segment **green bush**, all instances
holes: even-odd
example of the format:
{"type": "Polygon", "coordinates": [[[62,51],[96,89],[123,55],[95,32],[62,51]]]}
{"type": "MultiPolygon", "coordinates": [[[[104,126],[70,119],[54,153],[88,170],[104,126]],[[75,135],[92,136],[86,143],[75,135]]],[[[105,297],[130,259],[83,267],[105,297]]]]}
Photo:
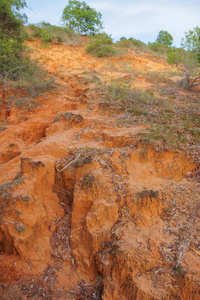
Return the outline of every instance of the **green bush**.
{"type": "Polygon", "coordinates": [[[114,56],[117,54],[117,50],[114,47],[113,41],[112,41],[111,37],[106,34],[99,34],[92,38],[89,44],[86,48],[86,52],[87,52],[97,57],[107,57],[114,56]]]}
{"type": "Polygon", "coordinates": [[[0,76],[2,80],[8,77],[15,78],[19,72],[19,71],[23,66],[23,48],[24,50],[23,41],[24,36],[23,31],[23,17],[17,11],[25,6],[25,1],[17,1],[8,0],[10,1],[1,0],[0,5],[0,12],[1,10],[0,17],[0,76]]]}
{"type": "Polygon", "coordinates": [[[153,55],[160,57],[167,58],[167,55],[172,52],[177,50],[176,49],[175,47],[169,47],[168,45],[154,42],[153,43],[149,42],[148,45],[148,47],[152,54],[153,51],[153,55]]]}
{"type": "Polygon", "coordinates": [[[45,43],[52,42],[65,43],[69,43],[69,41],[74,42],[75,40],[75,35],[73,31],[74,30],[69,29],[69,28],[52,25],[49,23],[41,22],[43,23],[33,24],[29,25],[29,29],[30,28],[32,32],[31,34],[33,37],[41,39],[42,42],[45,43]]]}
{"type": "Polygon", "coordinates": [[[23,18],[18,12],[18,7],[24,8],[25,2],[21,0],[20,1],[16,0],[15,1],[9,0],[10,1],[4,0],[0,3],[1,14],[0,15],[0,83],[2,83],[5,91],[7,94],[7,88],[17,91],[16,88],[25,89],[29,95],[34,96],[43,91],[52,87],[53,80],[49,78],[46,72],[41,68],[37,62],[32,62],[30,59],[29,54],[25,45],[24,46],[24,41],[25,33],[23,27],[23,18]]]}
{"type": "Polygon", "coordinates": [[[131,88],[129,84],[125,82],[124,83],[120,83],[116,80],[112,80],[110,85],[102,84],[101,87],[102,95],[106,102],[112,105],[131,110],[130,112],[134,113],[135,112],[142,109],[143,107],[143,115],[144,113],[144,108],[145,106],[150,104],[150,103],[154,105],[156,101],[154,95],[150,95],[149,93],[140,91],[141,90],[131,89],[131,88]]]}
{"type": "Polygon", "coordinates": [[[157,52],[167,53],[171,50],[169,48],[166,44],[156,43],[157,42],[150,43],[149,41],[148,46],[152,51],[157,52]]]}
{"type": "Polygon", "coordinates": [[[25,66],[21,71],[18,77],[18,79],[16,83],[16,87],[26,90],[26,91],[30,96],[35,97],[35,96],[40,94],[55,87],[54,78],[50,77],[45,69],[40,65],[38,61],[31,61],[28,55],[25,61],[25,66]]]}
{"type": "Polygon", "coordinates": [[[39,38],[43,41],[41,42],[51,42],[53,38],[53,33],[51,28],[50,27],[47,23],[42,23],[40,24],[34,25],[30,25],[30,27],[33,31],[33,34],[32,35],[37,38],[39,38]]]}
{"type": "Polygon", "coordinates": [[[200,64],[198,60],[198,53],[189,50],[185,51],[184,49],[177,49],[167,55],[167,62],[172,65],[175,65],[179,71],[182,78],[181,83],[180,81],[181,86],[185,88],[190,91],[191,91],[193,87],[199,85],[200,81],[200,64]]]}
{"type": "Polygon", "coordinates": [[[13,37],[12,37],[8,35],[7,36],[5,32],[0,31],[0,72],[1,78],[9,77],[10,78],[15,79],[20,70],[23,66],[23,60],[22,55],[23,47],[22,43],[13,37]]]}
{"type": "Polygon", "coordinates": [[[48,90],[49,90],[55,87],[54,78],[50,77],[45,69],[41,66],[37,60],[33,61],[30,58],[27,51],[23,50],[23,59],[19,60],[18,67],[8,66],[7,73],[3,74],[5,75],[0,74],[0,83],[2,83],[5,91],[7,94],[7,88],[8,88],[15,92],[16,97],[19,89],[19,95],[21,90],[25,90],[27,96],[34,97],[48,90]]]}
{"type": "Polygon", "coordinates": [[[181,49],[177,49],[176,51],[170,52],[167,56],[167,61],[169,64],[174,65],[181,64],[182,62],[182,56],[183,56],[185,51],[181,49]]]}
{"type": "Polygon", "coordinates": [[[171,53],[168,54],[167,60],[169,64],[175,65],[180,72],[180,74],[183,78],[181,81],[181,86],[186,88],[187,90],[191,91],[193,87],[200,85],[200,31],[200,27],[196,27],[192,30],[188,30],[190,31],[186,32],[181,44],[182,48],[178,49],[173,49],[171,53]]]}
{"type": "Polygon", "coordinates": [[[124,37],[122,37],[119,42],[117,42],[116,46],[123,47],[133,49],[139,49],[137,50],[147,51],[148,49],[147,45],[139,40],[131,38],[127,39],[124,37]]]}
{"type": "Polygon", "coordinates": [[[131,38],[129,38],[130,43],[131,41],[132,46],[139,49],[143,49],[147,48],[147,45],[143,42],[139,40],[131,38]]]}

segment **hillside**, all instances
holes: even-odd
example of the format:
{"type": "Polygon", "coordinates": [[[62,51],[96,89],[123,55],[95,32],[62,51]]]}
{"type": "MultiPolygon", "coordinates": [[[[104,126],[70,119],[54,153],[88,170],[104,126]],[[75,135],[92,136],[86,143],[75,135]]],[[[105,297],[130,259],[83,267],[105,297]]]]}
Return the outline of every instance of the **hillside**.
{"type": "Polygon", "coordinates": [[[188,92],[178,85],[179,75],[163,59],[144,52],[129,49],[116,58],[96,58],[86,53],[84,47],[87,42],[86,37],[80,45],[65,45],[52,43],[44,47],[39,40],[28,41],[32,58],[37,58],[55,81],[55,88],[31,99],[23,91],[13,87],[7,88],[7,95],[3,86],[1,87],[0,140],[0,219],[0,299],[101,299],[105,300],[132,299],[174,299],[195,300],[200,298],[200,240],[199,236],[200,220],[200,193],[199,166],[200,118],[199,103],[200,97],[198,91],[188,92]]]}

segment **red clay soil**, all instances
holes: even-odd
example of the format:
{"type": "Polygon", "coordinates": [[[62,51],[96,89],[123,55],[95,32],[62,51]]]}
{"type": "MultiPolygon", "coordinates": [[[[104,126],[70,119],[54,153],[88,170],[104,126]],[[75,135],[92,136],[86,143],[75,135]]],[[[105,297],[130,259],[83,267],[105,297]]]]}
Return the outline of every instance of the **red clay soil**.
{"type": "MultiPolygon", "coordinates": [[[[148,132],[148,126],[143,125],[135,126],[120,124],[116,121],[120,112],[107,110],[98,95],[94,79],[100,76],[105,82],[128,75],[127,68],[164,72],[170,69],[162,59],[156,59],[150,56],[131,51],[119,58],[111,59],[98,59],[86,54],[82,46],[51,45],[44,48],[38,41],[27,42],[33,51],[32,56],[41,58],[50,74],[56,75],[57,89],[35,98],[42,104],[22,109],[6,105],[2,95],[1,120],[6,120],[5,129],[0,132],[0,201],[0,267],[0,299],[97,299],[110,300],[143,299],[147,300],[160,299],[174,299],[195,300],[200,299],[200,264],[199,211],[200,189],[196,180],[189,180],[187,174],[195,169],[193,162],[183,150],[166,147],[141,139],[141,133],[148,132]]],[[[152,83],[147,82],[141,72],[134,82],[134,87],[151,88],[152,83]]]]}

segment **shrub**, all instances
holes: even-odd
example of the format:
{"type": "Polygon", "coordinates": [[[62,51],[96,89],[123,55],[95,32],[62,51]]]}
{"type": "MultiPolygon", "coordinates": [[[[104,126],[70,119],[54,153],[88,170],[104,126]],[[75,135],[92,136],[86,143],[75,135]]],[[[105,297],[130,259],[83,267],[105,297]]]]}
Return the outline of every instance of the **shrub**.
{"type": "Polygon", "coordinates": [[[183,76],[183,82],[185,87],[190,91],[194,86],[195,85],[199,84],[200,80],[200,45],[200,28],[196,26],[193,30],[189,30],[189,31],[185,33],[185,37],[182,40],[182,49],[177,49],[172,52],[173,53],[168,54],[167,60],[169,64],[175,65],[179,70],[181,75],[183,76]]]}
{"type": "MultiPolygon", "coordinates": [[[[11,89],[22,88],[26,90],[31,96],[35,96],[36,94],[45,90],[51,87],[53,80],[48,78],[47,73],[41,68],[37,62],[31,62],[26,46],[24,44],[25,33],[24,32],[23,23],[26,18],[22,15],[19,14],[19,9],[27,5],[24,0],[1,0],[0,5],[0,75],[0,80],[3,85],[5,91],[7,94],[7,88],[8,84],[11,89]]],[[[45,36],[46,40],[48,38],[45,36]]]]}
{"type": "Polygon", "coordinates": [[[122,47],[133,49],[136,49],[144,51],[148,51],[148,48],[146,44],[139,40],[135,39],[131,37],[132,38],[126,39],[125,37],[121,37],[119,42],[117,42],[117,46],[122,47]]]}
{"type": "Polygon", "coordinates": [[[21,95],[22,89],[25,93],[24,97],[27,98],[27,96],[34,97],[42,93],[55,87],[54,77],[50,77],[45,69],[41,66],[37,60],[33,61],[31,60],[27,54],[26,53],[26,57],[24,57],[23,61],[23,65],[12,75],[14,76],[9,76],[2,79],[3,86],[6,93],[8,96],[8,90],[11,90],[15,92],[15,96],[16,98],[18,94],[21,95]]]}
{"type": "Polygon", "coordinates": [[[41,22],[43,23],[33,24],[29,25],[29,29],[30,28],[32,32],[31,34],[33,37],[41,39],[42,42],[45,43],[52,42],[64,43],[75,42],[75,35],[73,31],[74,30],[69,29],[69,28],[52,25],[49,23],[41,22]]]}
{"type": "Polygon", "coordinates": [[[2,32],[2,29],[0,32],[0,73],[2,78],[9,77],[13,79],[15,79],[18,73],[19,73],[19,69],[23,67],[22,56],[23,47],[22,43],[17,40],[13,37],[11,37],[2,32]]]}
{"type": "Polygon", "coordinates": [[[113,41],[112,41],[111,37],[106,34],[100,34],[91,39],[91,40],[89,44],[86,48],[86,52],[90,53],[97,57],[107,57],[114,56],[117,54],[117,50],[114,47],[113,41]]]}
{"type": "Polygon", "coordinates": [[[3,80],[8,77],[15,78],[24,64],[23,59],[23,27],[22,28],[23,22],[23,17],[17,11],[25,6],[25,1],[17,1],[8,0],[10,1],[2,0],[0,4],[0,12],[1,10],[0,17],[0,75],[3,80]]]}
{"type": "Polygon", "coordinates": [[[149,42],[148,45],[148,47],[152,54],[153,51],[153,55],[157,56],[158,57],[167,58],[167,55],[172,52],[177,50],[176,49],[175,47],[170,47],[165,44],[158,43],[154,42],[153,43],[149,42]]]}
{"type": "Polygon", "coordinates": [[[21,72],[19,75],[18,80],[16,83],[16,87],[19,88],[26,90],[26,91],[30,96],[35,97],[35,96],[40,94],[55,87],[54,77],[49,77],[49,76],[46,70],[41,66],[40,65],[38,61],[31,61],[29,57],[27,57],[26,60],[26,66],[21,72]]]}
{"type": "Polygon", "coordinates": [[[138,105],[138,102],[141,106],[145,105],[150,102],[154,99],[154,96],[153,96],[148,93],[143,92],[140,90],[135,89],[131,89],[131,85],[127,84],[126,82],[122,83],[120,81],[120,83],[116,80],[112,80],[110,84],[108,85],[103,84],[101,87],[102,89],[103,95],[108,103],[116,105],[118,104],[124,108],[134,110],[134,107],[131,105],[138,105]]]}
{"type": "Polygon", "coordinates": [[[90,173],[88,173],[84,176],[82,184],[82,188],[86,187],[87,188],[91,188],[95,179],[95,177],[90,173]]]}
{"type": "Polygon", "coordinates": [[[30,25],[30,27],[33,31],[33,33],[32,35],[37,38],[39,38],[43,41],[41,42],[51,42],[53,38],[53,34],[52,30],[50,26],[50,24],[46,23],[39,23],[41,24],[33,25],[35,24],[30,25]]]}
{"type": "Polygon", "coordinates": [[[181,82],[182,86],[186,88],[187,90],[191,91],[194,86],[199,83],[200,79],[200,64],[198,60],[197,54],[191,51],[185,51],[181,49],[177,49],[177,51],[168,54],[167,59],[168,63],[177,67],[180,72],[180,75],[184,78],[181,82]]]}
{"type": "Polygon", "coordinates": [[[167,53],[171,51],[167,45],[166,44],[156,43],[158,42],[150,43],[149,41],[148,46],[152,51],[157,52],[167,53]]]}

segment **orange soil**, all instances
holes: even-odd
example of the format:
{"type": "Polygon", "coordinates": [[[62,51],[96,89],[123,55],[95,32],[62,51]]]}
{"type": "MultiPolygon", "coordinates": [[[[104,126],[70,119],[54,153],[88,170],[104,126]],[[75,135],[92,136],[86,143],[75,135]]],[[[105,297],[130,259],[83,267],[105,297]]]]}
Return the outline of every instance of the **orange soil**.
{"type": "Polygon", "coordinates": [[[152,83],[147,82],[142,74],[142,70],[165,72],[170,68],[163,60],[154,58],[146,54],[140,55],[132,50],[119,59],[98,59],[86,54],[83,47],[79,46],[52,45],[43,49],[38,41],[27,42],[33,51],[32,57],[41,58],[50,74],[56,74],[57,91],[47,92],[36,99],[42,105],[25,111],[14,108],[10,109],[3,107],[1,117],[7,119],[7,129],[0,133],[0,168],[3,199],[10,204],[4,209],[3,221],[0,227],[0,281],[0,299],[41,299],[45,296],[56,300],[59,293],[61,299],[98,299],[93,292],[93,298],[76,298],[77,292],[89,293],[89,288],[95,288],[99,279],[103,288],[101,299],[198,299],[200,295],[199,283],[200,251],[198,206],[200,192],[198,184],[194,181],[189,181],[185,175],[194,170],[194,164],[183,151],[176,149],[166,149],[140,139],[140,134],[148,131],[148,126],[117,126],[115,113],[106,111],[96,91],[95,84],[91,79],[100,76],[105,82],[128,75],[127,68],[141,71],[140,75],[134,80],[134,86],[145,89],[151,87],[152,83]],[[82,291],[78,284],[82,281],[82,291]],[[15,294],[22,298],[13,298],[15,294]]]}

